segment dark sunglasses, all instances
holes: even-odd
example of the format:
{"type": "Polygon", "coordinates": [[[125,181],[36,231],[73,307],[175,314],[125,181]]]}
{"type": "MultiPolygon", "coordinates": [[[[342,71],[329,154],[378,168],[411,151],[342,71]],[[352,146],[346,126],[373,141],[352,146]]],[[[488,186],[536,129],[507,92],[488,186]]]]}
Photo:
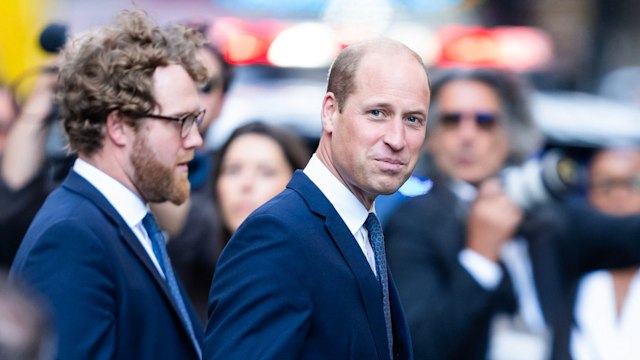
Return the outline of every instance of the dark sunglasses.
{"type": "Polygon", "coordinates": [[[440,121],[442,125],[446,127],[451,128],[457,127],[465,116],[472,117],[476,123],[478,127],[484,130],[489,130],[494,128],[498,121],[498,115],[493,113],[476,112],[478,113],[445,113],[440,116],[440,121]]]}
{"type": "Polygon", "coordinates": [[[173,121],[179,122],[181,127],[181,131],[180,133],[182,138],[187,138],[194,124],[200,125],[204,117],[205,113],[205,109],[201,109],[195,113],[187,114],[180,117],[166,116],[162,115],[150,114],[141,114],[138,116],[142,117],[154,119],[173,121]]]}
{"type": "Polygon", "coordinates": [[[199,88],[199,92],[203,94],[208,94],[222,86],[222,79],[213,77],[208,79],[206,83],[199,88]]]}

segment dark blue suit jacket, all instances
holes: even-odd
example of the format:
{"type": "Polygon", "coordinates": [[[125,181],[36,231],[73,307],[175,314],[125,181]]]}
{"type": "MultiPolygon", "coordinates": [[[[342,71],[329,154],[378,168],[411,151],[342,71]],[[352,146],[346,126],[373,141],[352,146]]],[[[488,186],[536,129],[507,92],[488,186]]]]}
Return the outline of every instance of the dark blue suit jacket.
{"type": "MultiPolygon", "coordinates": [[[[204,359],[389,359],[380,286],[365,257],[350,231],[331,204],[302,171],[296,171],[286,190],[252,214],[233,236],[220,257],[214,278],[209,299],[209,320],[206,331],[204,359]]],[[[412,359],[410,338],[395,286],[390,276],[390,302],[392,315],[395,359],[412,359]]]]}
{"type": "MultiPolygon", "coordinates": [[[[72,171],[59,189],[49,196],[28,230],[11,269],[11,276],[21,278],[42,295],[51,307],[59,339],[58,350],[60,359],[197,359],[197,354],[164,279],[159,274],[139,241],[124,221],[106,199],[86,180],[72,171]]],[[[202,330],[187,298],[183,294],[198,341],[202,341],[202,330]]]]}

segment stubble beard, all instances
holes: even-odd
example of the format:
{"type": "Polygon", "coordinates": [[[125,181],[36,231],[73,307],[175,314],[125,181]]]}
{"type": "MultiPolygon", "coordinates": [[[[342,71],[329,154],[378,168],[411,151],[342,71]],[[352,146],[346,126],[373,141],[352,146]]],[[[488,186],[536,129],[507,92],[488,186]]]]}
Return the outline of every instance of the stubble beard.
{"type": "Polygon", "coordinates": [[[134,183],[140,194],[146,202],[155,203],[169,201],[177,205],[184,203],[188,198],[190,191],[190,184],[187,177],[178,176],[175,172],[174,168],[166,166],[157,160],[149,146],[145,136],[138,136],[135,141],[132,154],[130,158],[131,162],[134,167],[134,183]]]}

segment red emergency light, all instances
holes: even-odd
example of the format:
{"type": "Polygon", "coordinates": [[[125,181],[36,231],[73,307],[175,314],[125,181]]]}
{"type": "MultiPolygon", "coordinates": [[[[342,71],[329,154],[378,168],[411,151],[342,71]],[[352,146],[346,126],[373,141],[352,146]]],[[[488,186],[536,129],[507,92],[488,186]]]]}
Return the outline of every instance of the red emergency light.
{"type": "Polygon", "coordinates": [[[449,25],[440,29],[438,34],[442,45],[440,55],[436,60],[436,64],[441,67],[460,66],[475,66],[505,68],[522,71],[539,69],[549,65],[553,57],[553,47],[552,42],[548,35],[539,29],[528,27],[500,27],[492,28],[474,27],[455,25],[449,25]]]}

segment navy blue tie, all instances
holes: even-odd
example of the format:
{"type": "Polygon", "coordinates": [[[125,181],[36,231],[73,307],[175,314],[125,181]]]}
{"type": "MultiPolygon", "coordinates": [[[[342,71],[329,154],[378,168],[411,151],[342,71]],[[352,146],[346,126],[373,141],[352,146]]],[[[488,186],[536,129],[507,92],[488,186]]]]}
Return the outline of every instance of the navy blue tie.
{"type": "Polygon", "coordinates": [[[389,300],[388,274],[386,262],[386,257],[383,232],[379,221],[376,215],[372,211],[368,216],[364,224],[364,225],[368,232],[369,240],[373,250],[375,258],[375,266],[378,280],[380,284],[382,292],[383,309],[385,320],[388,343],[390,357],[393,358],[393,340],[391,316],[389,300]]]}
{"type": "Polygon", "coordinates": [[[166,247],[166,242],[163,234],[151,213],[147,213],[147,215],[143,218],[142,223],[151,241],[153,252],[162,270],[171,293],[178,307],[181,317],[198,352],[199,358],[202,358],[200,346],[195,337],[194,331],[183,299],[177,284],[176,278],[169,259],[166,247]]]}

